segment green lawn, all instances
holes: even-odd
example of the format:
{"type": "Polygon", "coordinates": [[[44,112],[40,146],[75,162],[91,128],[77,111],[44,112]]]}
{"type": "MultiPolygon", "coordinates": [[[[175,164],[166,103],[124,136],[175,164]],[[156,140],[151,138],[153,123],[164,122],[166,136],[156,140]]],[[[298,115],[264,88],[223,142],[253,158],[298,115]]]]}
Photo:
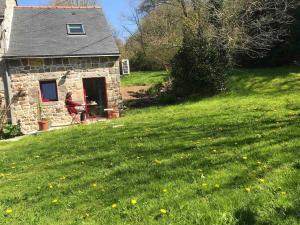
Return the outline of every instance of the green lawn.
{"type": "Polygon", "coordinates": [[[177,105],[134,110],[128,111],[125,117],[114,121],[66,129],[26,138],[14,143],[1,143],[0,152],[0,224],[72,224],[135,225],[170,224],[175,225],[254,225],[276,225],[280,224],[295,225],[300,223],[300,117],[300,68],[281,68],[281,69],[237,71],[232,77],[230,93],[197,101],[196,100],[177,105]]]}
{"type": "Polygon", "coordinates": [[[168,76],[167,72],[161,71],[157,71],[159,72],[133,72],[129,75],[127,76],[123,76],[121,82],[122,86],[134,86],[153,85],[161,82],[168,76]]]}

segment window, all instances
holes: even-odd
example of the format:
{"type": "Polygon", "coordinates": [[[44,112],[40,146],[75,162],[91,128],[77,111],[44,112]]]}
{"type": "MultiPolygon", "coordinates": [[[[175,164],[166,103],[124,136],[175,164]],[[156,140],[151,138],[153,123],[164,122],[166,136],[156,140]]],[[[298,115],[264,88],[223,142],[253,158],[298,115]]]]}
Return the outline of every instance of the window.
{"type": "Polygon", "coordinates": [[[50,80],[52,81],[40,81],[40,85],[41,97],[43,102],[58,101],[57,88],[56,81],[54,80],[50,80]]]}
{"type": "Polygon", "coordinates": [[[67,24],[67,30],[69,35],[83,35],[85,34],[85,30],[84,29],[83,24],[67,24]]]}

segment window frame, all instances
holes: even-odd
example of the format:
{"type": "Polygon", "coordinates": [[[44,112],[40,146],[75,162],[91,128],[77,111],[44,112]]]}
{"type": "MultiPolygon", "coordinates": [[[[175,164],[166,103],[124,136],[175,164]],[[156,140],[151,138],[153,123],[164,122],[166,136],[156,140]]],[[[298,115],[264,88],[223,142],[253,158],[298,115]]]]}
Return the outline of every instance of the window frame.
{"type": "Polygon", "coordinates": [[[84,25],[81,23],[68,23],[66,24],[67,30],[67,34],[70,35],[86,35],[85,28],[84,30],[84,25]],[[82,29],[82,32],[71,32],[70,25],[80,25],[82,29]]]}
{"type": "Polygon", "coordinates": [[[42,102],[57,102],[58,100],[58,94],[57,81],[55,80],[41,80],[39,81],[40,91],[40,95],[42,102]],[[43,93],[42,86],[44,84],[51,84],[54,83],[55,85],[55,90],[56,98],[54,99],[50,99],[48,100],[47,98],[47,100],[43,97],[43,93]]]}

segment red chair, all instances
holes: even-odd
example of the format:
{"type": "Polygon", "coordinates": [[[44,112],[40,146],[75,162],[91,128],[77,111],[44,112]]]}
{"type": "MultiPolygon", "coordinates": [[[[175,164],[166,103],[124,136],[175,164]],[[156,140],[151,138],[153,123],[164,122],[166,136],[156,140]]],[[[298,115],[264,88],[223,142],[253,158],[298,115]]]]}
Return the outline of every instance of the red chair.
{"type": "Polygon", "coordinates": [[[72,118],[71,125],[76,124],[80,124],[80,122],[81,124],[80,115],[72,112],[71,111],[68,107],[67,105],[66,107],[69,114],[72,118]]]}

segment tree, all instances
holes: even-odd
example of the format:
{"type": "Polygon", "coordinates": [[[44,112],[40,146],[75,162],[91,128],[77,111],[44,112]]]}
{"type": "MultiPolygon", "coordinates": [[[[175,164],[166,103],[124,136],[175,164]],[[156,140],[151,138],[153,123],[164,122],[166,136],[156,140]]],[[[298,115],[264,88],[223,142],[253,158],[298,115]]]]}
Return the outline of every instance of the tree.
{"type": "Polygon", "coordinates": [[[295,7],[296,2],[292,0],[227,0],[219,1],[215,0],[199,1],[192,1],[192,8],[185,20],[183,33],[184,39],[183,44],[173,63],[173,71],[174,85],[177,90],[182,90],[185,95],[190,93],[203,92],[215,93],[226,89],[226,75],[228,71],[235,63],[235,55],[242,53],[257,58],[262,57],[267,54],[276,43],[282,41],[285,36],[289,34],[290,25],[293,21],[292,17],[288,12],[295,7]]]}
{"type": "Polygon", "coordinates": [[[131,16],[127,19],[130,23],[130,25],[134,24],[137,28],[137,32],[132,33],[125,25],[124,28],[130,35],[126,44],[131,62],[132,68],[145,69],[162,69],[165,64],[169,64],[181,45],[182,41],[182,25],[183,21],[180,8],[176,6],[166,3],[166,1],[148,1],[154,6],[146,11],[143,8],[139,7],[133,10],[131,16]],[[142,64],[140,66],[136,64],[142,64]]]}

